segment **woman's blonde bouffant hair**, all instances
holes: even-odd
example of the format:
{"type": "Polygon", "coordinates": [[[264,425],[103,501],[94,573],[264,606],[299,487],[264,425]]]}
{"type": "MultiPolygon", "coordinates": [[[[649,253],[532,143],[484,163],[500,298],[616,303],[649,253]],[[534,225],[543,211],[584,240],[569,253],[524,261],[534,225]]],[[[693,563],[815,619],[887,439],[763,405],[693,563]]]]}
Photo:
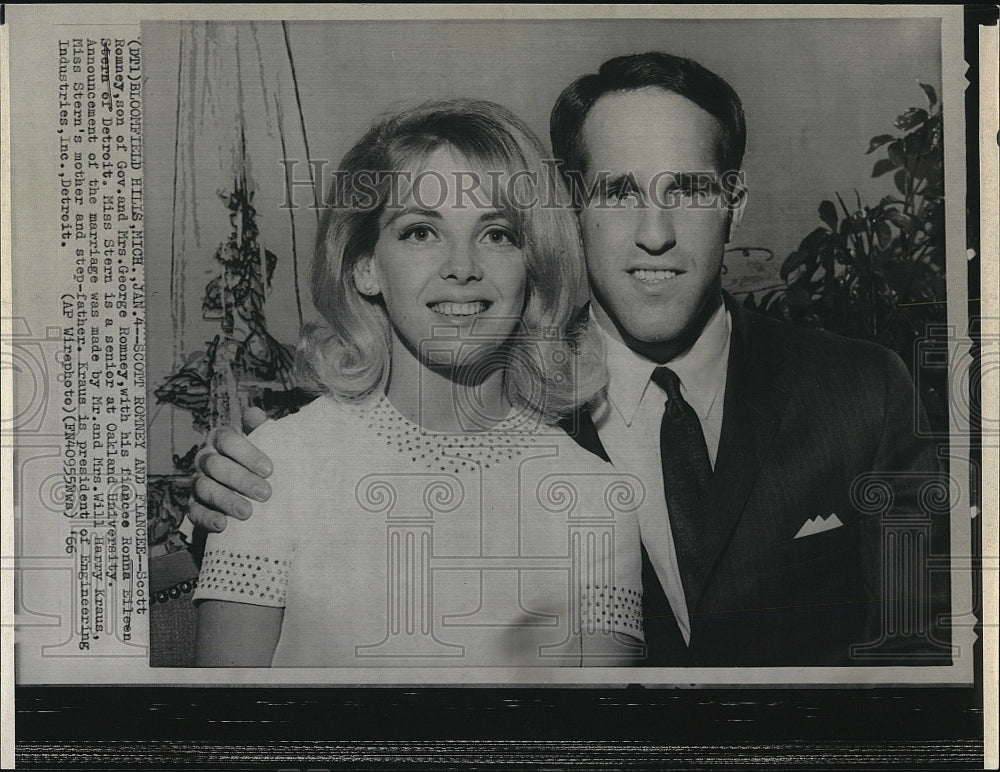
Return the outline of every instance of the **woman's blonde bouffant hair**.
{"type": "Polygon", "coordinates": [[[442,146],[481,171],[505,175],[506,185],[495,186],[501,199],[490,204],[509,211],[518,228],[527,268],[526,297],[522,320],[505,347],[505,392],[513,404],[535,411],[544,422],[553,423],[596,398],[608,382],[602,346],[596,331],[582,319],[580,304],[586,296],[586,272],[577,220],[554,164],[546,161],[543,146],[529,128],[506,108],[488,101],[455,100],[426,103],[381,120],[346,154],[335,176],[320,229],[311,274],[313,302],[326,323],[306,327],[299,349],[300,380],[340,400],[358,400],[385,389],[389,374],[391,340],[390,323],[381,298],[368,298],[355,287],[354,271],[360,262],[373,254],[395,174],[418,165],[442,146]]]}

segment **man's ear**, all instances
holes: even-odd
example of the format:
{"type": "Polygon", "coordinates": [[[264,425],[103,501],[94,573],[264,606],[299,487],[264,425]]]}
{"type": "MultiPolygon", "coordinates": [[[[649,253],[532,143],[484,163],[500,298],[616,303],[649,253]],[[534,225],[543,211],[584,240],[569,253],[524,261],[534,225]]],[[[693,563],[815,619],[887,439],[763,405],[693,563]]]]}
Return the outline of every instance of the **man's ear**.
{"type": "Polygon", "coordinates": [[[357,263],[353,271],[353,276],[356,287],[361,294],[370,297],[375,297],[381,293],[380,285],[374,267],[373,258],[369,256],[364,258],[357,263]]]}
{"type": "Polygon", "coordinates": [[[744,176],[742,170],[733,175],[724,188],[728,207],[727,230],[726,238],[727,244],[731,241],[743,218],[748,200],[749,191],[744,182],[744,176]]]}

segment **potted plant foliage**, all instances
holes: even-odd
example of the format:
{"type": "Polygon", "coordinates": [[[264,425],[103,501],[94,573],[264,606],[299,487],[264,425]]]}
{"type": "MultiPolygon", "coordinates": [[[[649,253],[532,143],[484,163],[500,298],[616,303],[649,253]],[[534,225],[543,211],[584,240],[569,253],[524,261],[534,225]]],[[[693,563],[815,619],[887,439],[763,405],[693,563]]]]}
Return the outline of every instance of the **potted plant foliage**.
{"type": "Polygon", "coordinates": [[[838,192],[836,203],[824,199],[817,209],[822,225],[809,233],[785,260],[779,272],[784,285],[757,298],[751,293],[745,300],[745,305],[782,319],[880,343],[897,352],[912,370],[933,430],[947,430],[946,375],[940,368],[922,371],[914,353],[916,342],[942,334],[946,320],[945,291],[945,219],[941,104],[933,87],[920,83],[926,97],[927,107],[910,107],[895,120],[896,133],[879,135],[871,139],[867,153],[885,152],[874,164],[872,178],[890,175],[895,189],[873,206],[864,204],[856,191],[849,204],[838,192]]]}

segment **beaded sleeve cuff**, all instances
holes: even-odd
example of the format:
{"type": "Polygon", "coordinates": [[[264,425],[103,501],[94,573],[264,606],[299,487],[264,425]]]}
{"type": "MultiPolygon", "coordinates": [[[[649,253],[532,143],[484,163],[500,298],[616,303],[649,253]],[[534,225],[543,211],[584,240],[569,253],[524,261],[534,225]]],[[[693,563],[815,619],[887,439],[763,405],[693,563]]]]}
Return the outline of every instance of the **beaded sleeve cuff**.
{"type": "Polygon", "coordinates": [[[622,588],[611,585],[585,585],[581,594],[581,617],[583,629],[591,631],[626,633],[639,639],[643,639],[642,612],[642,597],[641,592],[628,588],[622,588]]]}
{"type": "Polygon", "coordinates": [[[241,602],[255,605],[285,607],[288,572],[291,562],[289,557],[234,552],[222,549],[209,549],[205,553],[193,602],[209,599],[241,602]]]}

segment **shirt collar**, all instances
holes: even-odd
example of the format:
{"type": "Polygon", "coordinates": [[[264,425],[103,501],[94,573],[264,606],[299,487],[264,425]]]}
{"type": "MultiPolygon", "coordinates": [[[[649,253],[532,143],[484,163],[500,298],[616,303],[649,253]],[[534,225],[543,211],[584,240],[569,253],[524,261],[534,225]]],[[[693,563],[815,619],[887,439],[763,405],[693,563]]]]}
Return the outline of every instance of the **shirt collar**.
{"type": "MultiPolygon", "coordinates": [[[[731,317],[724,304],[720,304],[693,345],[666,364],[679,376],[683,397],[694,409],[701,420],[705,420],[714,408],[726,379],[731,333],[731,317]]],[[[594,319],[591,309],[591,323],[596,325],[605,340],[609,373],[608,399],[627,424],[631,423],[648,388],[658,389],[650,380],[653,370],[659,365],[634,351],[621,341],[609,335],[594,319]]]]}

